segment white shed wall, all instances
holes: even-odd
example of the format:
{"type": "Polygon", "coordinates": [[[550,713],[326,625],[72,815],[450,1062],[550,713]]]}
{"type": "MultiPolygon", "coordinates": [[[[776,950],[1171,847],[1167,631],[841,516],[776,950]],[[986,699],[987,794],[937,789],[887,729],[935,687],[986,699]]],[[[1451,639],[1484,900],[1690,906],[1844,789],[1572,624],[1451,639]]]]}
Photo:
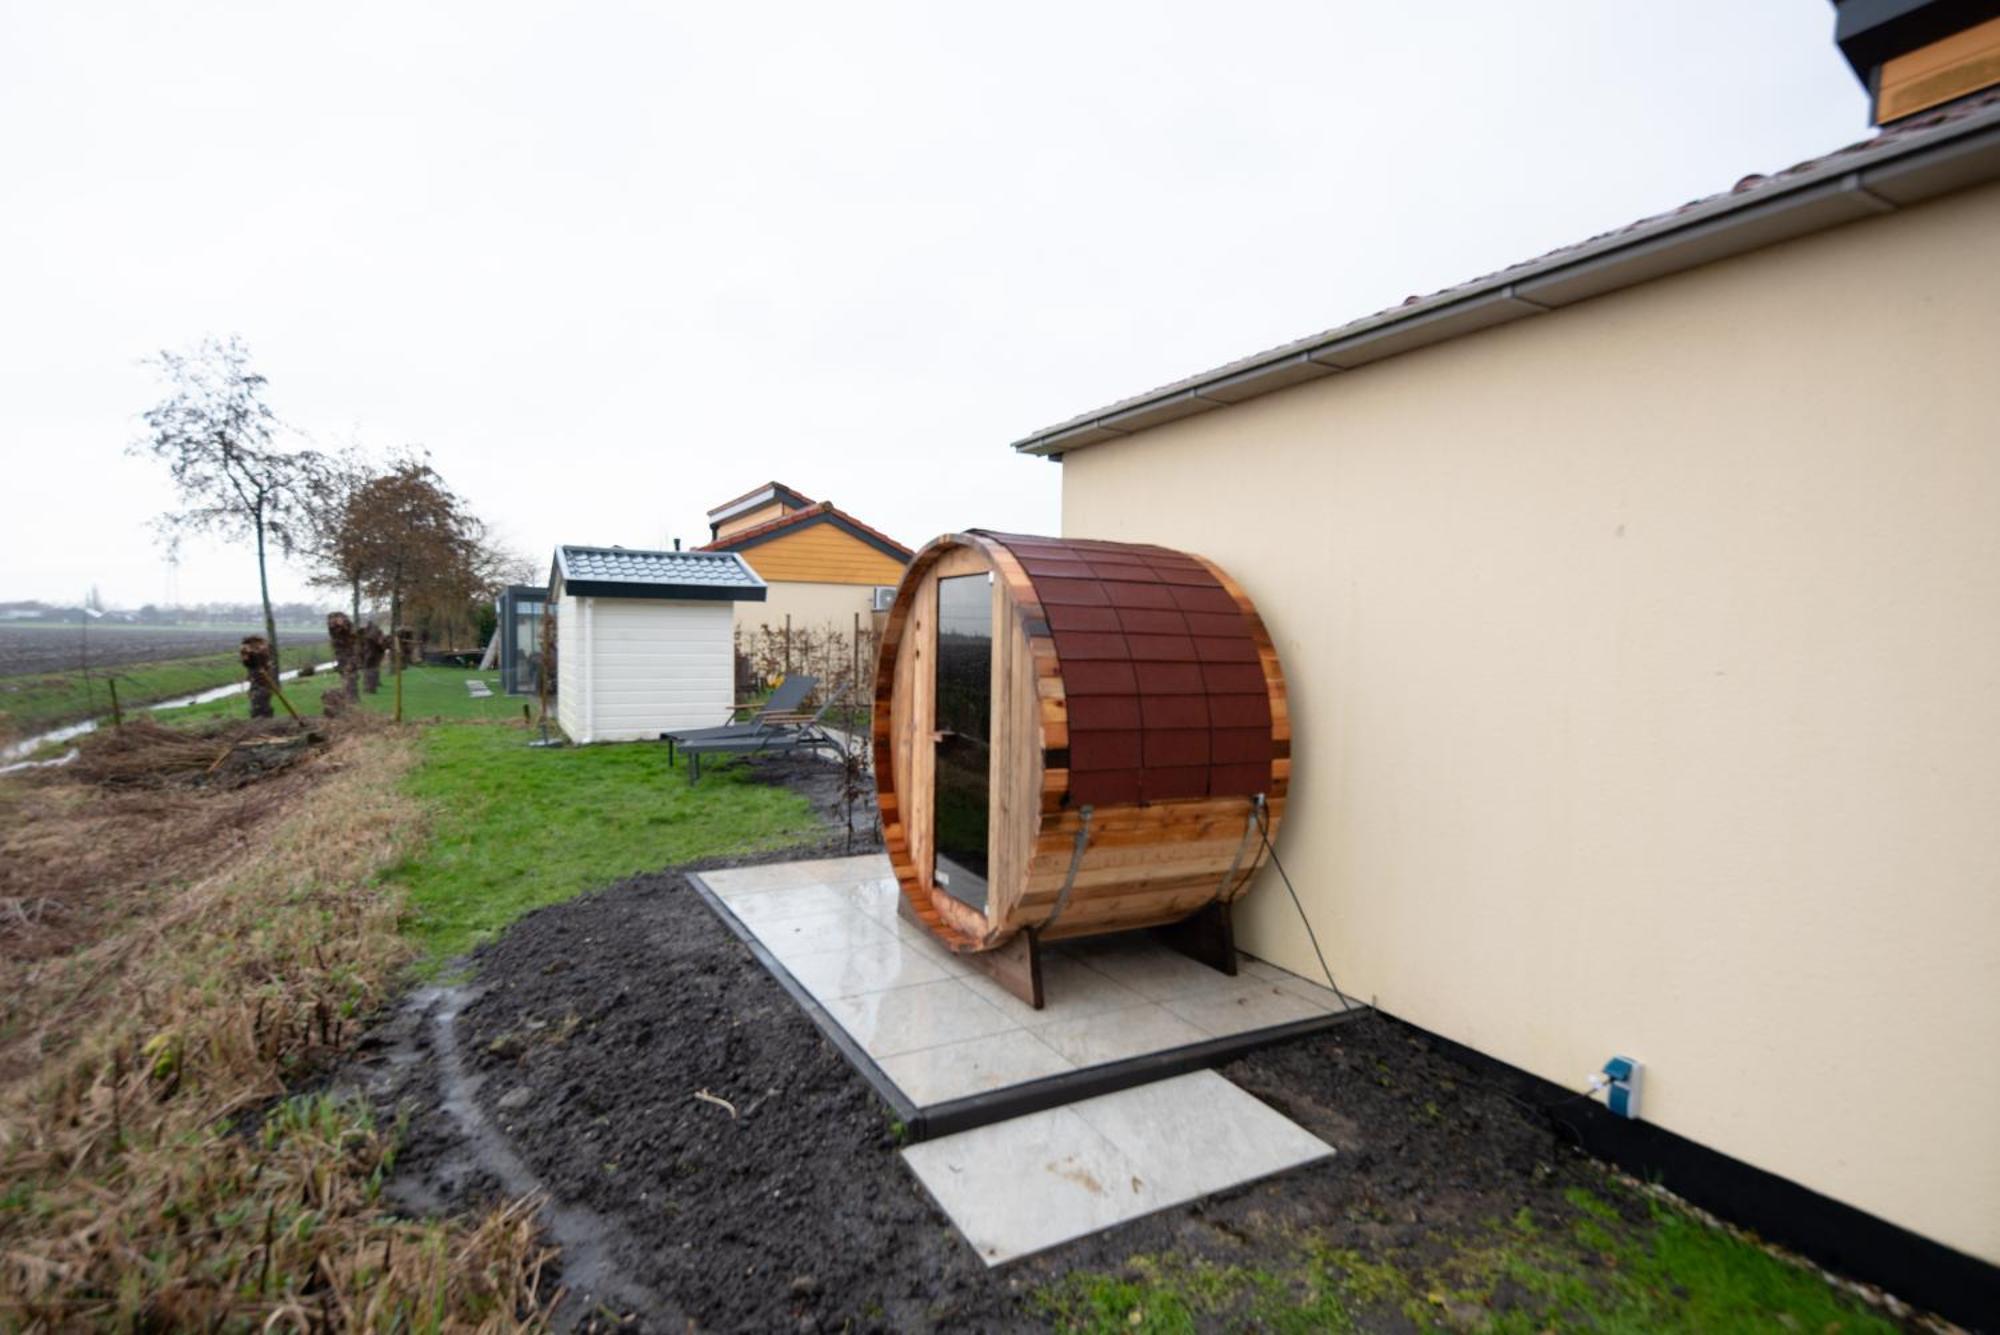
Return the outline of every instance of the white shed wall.
{"type": "Polygon", "coordinates": [[[560,721],[575,743],[652,739],[668,728],[713,726],[727,720],[734,701],[732,611],[731,602],[565,597],[562,601],[562,652],[558,664],[560,721]]]}
{"type": "Polygon", "coordinates": [[[588,637],[585,631],[582,609],[583,600],[570,596],[562,596],[556,603],[557,627],[556,688],[557,721],[563,732],[574,741],[582,741],[583,705],[583,685],[588,679],[588,637]]]}

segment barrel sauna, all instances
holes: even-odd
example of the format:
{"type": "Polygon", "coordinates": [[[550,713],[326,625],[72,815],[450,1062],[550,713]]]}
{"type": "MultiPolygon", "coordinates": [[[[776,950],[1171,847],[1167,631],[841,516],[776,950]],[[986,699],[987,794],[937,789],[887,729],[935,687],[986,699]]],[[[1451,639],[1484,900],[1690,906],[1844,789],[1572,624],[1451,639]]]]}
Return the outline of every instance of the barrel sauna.
{"type": "Polygon", "coordinates": [[[1207,559],[1157,546],[973,531],[938,537],[911,561],[886,621],[877,666],[872,752],[885,841],[908,915],[957,953],[1027,955],[1024,978],[994,974],[1039,1006],[1038,942],[1180,923],[1207,912],[1226,938],[1211,962],[1234,972],[1225,906],[1242,894],[1263,862],[1283,814],[1290,763],[1286,694],[1278,657],[1253,604],[1229,576],[1207,559]]]}

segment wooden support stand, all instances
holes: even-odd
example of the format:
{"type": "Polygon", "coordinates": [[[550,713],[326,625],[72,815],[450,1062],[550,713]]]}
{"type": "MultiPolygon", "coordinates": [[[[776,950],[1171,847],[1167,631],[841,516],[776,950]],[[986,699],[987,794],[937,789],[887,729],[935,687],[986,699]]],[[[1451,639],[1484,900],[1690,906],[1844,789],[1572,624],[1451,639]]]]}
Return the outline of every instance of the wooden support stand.
{"type": "Polygon", "coordinates": [[[1234,945],[1230,906],[1225,903],[1212,903],[1181,921],[1152,929],[1157,939],[1175,950],[1228,976],[1236,976],[1238,972],[1237,953],[1234,945]]]}
{"type": "MultiPolygon", "coordinates": [[[[1033,931],[1022,931],[1006,944],[991,951],[962,953],[955,956],[978,969],[1000,986],[1034,1009],[1041,1010],[1044,1004],[1041,960],[1038,942],[1033,931]]],[[[898,897],[899,916],[922,929],[923,925],[905,898],[898,897]]]]}

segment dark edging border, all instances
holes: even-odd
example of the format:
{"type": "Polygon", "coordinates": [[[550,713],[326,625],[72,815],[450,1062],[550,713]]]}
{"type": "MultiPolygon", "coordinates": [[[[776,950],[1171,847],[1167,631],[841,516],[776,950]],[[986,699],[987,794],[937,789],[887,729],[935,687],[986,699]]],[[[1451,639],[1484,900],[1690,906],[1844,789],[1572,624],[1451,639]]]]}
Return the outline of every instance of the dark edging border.
{"type": "Polygon", "coordinates": [[[1192,1071],[1211,1068],[1257,1050],[1331,1029],[1367,1013],[1357,1008],[1214,1039],[1045,1078],[934,1105],[922,1111],[925,1138],[940,1136],[1138,1086],[1192,1071]]]}
{"type": "Polygon", "coordinates": [[[801,1009],[824,1036],[863,1077],[916,1140],[920,1111],[866,1053],[734,914],[698,872],[688,872],[686,880],[728,930],[736,936],[801,1009]]]}
{"type": "Polygon", "coordinates": [[[1489,1077],[1525,1101],[1543,1105],[1565,1100],[1548,1115],[1572,1134],[1585,1152],[1663,1187],[1695,1205],[1840,1274],[1876,1285],[1902,1300],[1933,1311],[1972,1330],[2000,1329],[2000,1268],[1651,1123],[1618,1118],[1599,1104],[1575,1099],[1573,1091],[1385,1012],[1385,1017],[1430,1040],[1446,1055],[1489,1077]]]}
{"type": "Polygon", "coordinates": [[[1211,1068],[1256,1050],[1330,1029],[1369,1013],[1361,1007],[1178,1047],[927,1106],[916,1105],[791,974],[706,883],[700,873],[689,872],[686,879],[726,927],[735,935],[869,1084],[906,1129],[908,1141],[914,1143],[1145,1084],[1195,1070],[1211,1068]]]}

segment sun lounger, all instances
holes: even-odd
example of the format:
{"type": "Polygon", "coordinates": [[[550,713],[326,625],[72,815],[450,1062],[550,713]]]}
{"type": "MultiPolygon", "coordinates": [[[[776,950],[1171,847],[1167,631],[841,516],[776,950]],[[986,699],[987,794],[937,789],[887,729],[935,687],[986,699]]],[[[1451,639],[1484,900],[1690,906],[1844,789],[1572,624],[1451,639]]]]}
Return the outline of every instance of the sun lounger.
{"type": "Polygon", "coordinates": [[[776,728],[803,724],[808,718],[798,710],[817,685],[817,679],[809,675],[800,674],[786,678],[761,705],[755,719],[744,722],[732,722],[712,727],[678,730],[659,734],[668,743],[670,764],[676,748],[694,740],[761,736],[776,728]]]}
{"type": "Polygon", "coordinates": [[[828,749],[838,751],[841,743],[821,725],[827,715],[841,706],[836,702],[829,702],[810,718],[797,723],[762,725],[733,734],[703,737],[682,741],[679,750],[688,757],[690,784],[698,782],[701,755],[744,755],[764,753],[784,753],[803,748],[811,750],[828,749]]]}

